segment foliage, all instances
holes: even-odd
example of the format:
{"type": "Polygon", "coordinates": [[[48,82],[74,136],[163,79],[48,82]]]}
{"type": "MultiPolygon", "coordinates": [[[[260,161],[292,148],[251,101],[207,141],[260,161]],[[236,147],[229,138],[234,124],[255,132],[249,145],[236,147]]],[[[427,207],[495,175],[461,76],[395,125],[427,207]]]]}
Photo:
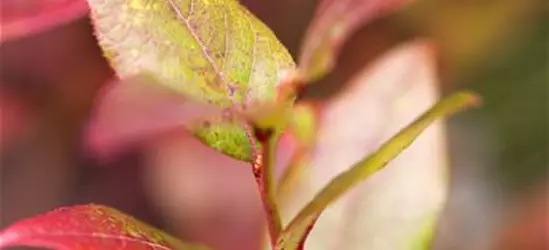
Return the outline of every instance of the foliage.
{"type": "Polygon", "coordinates": [[[64,1],[48,0],[37,2],[31,2],[11,1],[2,1],[2,29],[0,39],[3,42],[18,39],[35,34],[46,31],[55,27],[69,22],[86,14],[87,8],[85,0],[78,0],[64,1]]]}
{"type": "MultiPolygon", "coordinates": [[[[399,9],[409,1],[402,0],[326,0],[321,2],[303,43],[298,65],[294,63],[286,49],[264,24],[235,0],[88,0],[96,35],[107,59],[118,74],[119,79],[108,85],[101,94],[90,127],[90,136],[93,147],[100,153],[109,153],[128,144],[142,141],[163,131],[184,127],[209,146],[231,157],[249,163],[259,189],[267,218],[271,248],[283,250],[304,249],[308,236],[323,212],[345,194],[383,168],[409,146],[433,121],[478,104],[476,95],[468,92],[458,93],[445,98],[380,146],[374,153],[365,154],[348,169],[330,177],[331,181],[284,226],[281,214],[281,193],[291,193],[291,183],[301,168],[307,168],[314,158],[312,152],[324,134],[323,108],[295,99],[311,81],[324,76],[334,67],[338,53],[348,37],[362,25],[399,9]],[[276,148],[282,135],[287,129],[295,134],[298,146],[280,184],[275,183],[274,173],[276,148]]],[[[95,205],[85,205],[59,209],[49,213],[17,223],[0,233],[0,246],[23,245],[70,249],[82,248],[91,249],[115,248],[120,249],[203,249],[179,241],[113,209],[95,205]]],[[[356,111],[346,110],[343,122],[354,123],[351,114],[356,111]]],[[[425,52],[425,46],[412,46],[412,51],[425,52]]],[[[382,67],[381,80],[391,74],[382,67]]],[[[336,104],[328,103],[326,109],[336,104]]],[[[365,85],[360,78],[358,85],[365,85]]]]}
{"type": "Polygon", "coordinates": [[[90,205],[61,208],[55,210],[34,218],[20,221],[10,227],[10,230],[3,232],[0,238],[0,247],[15,245],[21,245],[37,247],[46,247],[58,249],[112,249],[116,248],[131,249],[208,249],[203,247],[184,244],[172,237],[156,229],[150,227],[114,209],[98,205],[90,204],[90,205]]]}

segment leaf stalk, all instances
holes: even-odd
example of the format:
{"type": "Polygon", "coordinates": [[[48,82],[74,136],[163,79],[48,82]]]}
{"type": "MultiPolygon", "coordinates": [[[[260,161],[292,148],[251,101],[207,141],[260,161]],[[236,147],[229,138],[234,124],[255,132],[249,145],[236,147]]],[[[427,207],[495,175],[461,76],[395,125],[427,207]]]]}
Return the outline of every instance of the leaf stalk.
{"type": "Polygon", "coordinates": [[[268,228],[271,245],[274,247],[282,230],[282,223],[276,199],[276,185],[274,176],[274,172],[276,151],[276,147],[280,138],[280,134],[271,129],[264,130],[255,128],[254,131],[255,136],[260,144],[261,150],[256,156],[252,165],[253,174],[256,180],[267,219],[268,228]]]}

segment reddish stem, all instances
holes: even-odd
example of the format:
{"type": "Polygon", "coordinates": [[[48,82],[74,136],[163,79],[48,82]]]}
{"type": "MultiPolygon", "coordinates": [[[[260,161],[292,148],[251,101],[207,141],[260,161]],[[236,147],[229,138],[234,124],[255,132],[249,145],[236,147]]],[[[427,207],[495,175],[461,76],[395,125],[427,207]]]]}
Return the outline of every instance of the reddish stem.
{"type": "Polygon", "coordinates": [[[272,130],[264,131],[255,128],[254,133],[260,144],[261,149],[259,154],[256,155],[252,166],[253,173],[257,183],[263,205],[266,215],[271,244],[274,250],[279,235],[282,230],[282,224],[276,201],[276,188],[274,178],[274,162],[276,145],[278,141],[277,136],[272,130]]]}
{"type": "Polygon", "coordinates": [[[317,216],[314,220],[307,228],[303,237],[300,241],[298,246],[296,250],[304,250],[305,244],[306,241],[315,224],[319,217],[317,216]]]}

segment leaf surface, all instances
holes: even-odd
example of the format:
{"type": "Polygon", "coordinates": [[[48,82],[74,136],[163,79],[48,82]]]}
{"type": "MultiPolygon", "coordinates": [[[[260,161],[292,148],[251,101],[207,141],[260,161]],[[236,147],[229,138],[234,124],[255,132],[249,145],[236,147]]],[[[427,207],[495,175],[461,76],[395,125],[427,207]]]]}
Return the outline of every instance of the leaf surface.
{"type": "Polygon", "coordinates": [[[12,225],[0,233],[0,248],[11,246],[21,246],[44,247],[56,249],[130,249],[134,250],[141,249],[175,249],[204,250],[208,248],[185,244],[157,229],[151,227],[137,220],[114,209],[99,205],[91,204],[60,208],[36,217],[22,220],[12,225]]]}
{"type": "Polygon", "coordinates": [[[8,0],[2,0],[1,4],[2,12],[0,35],[0,42],[17,39],[43,32],[86,15],[88,11],[88,7],[85,0],[52,0],[30,1],[8,0]]]}
{"type": "MultiPolygon", "coordinates": [[[[455,107],[437,106],[435,111],[405,130],[389,144],[384,144],[376,154],[358,164],[365,154],[372,153],[388,139],[426,110],[437,101],[436,86],[432,49],[428,43],[417,41],[396,48],[376,61],[374,65],[360,73],[352,81],[349,88],[325,106],[321,112],[321,121],[316,145],[306,168],[306,172],[296,189],[294,203],[287,207],[283,217],[289,220],[299,214],[290,224],[283,236],[287,249],[295,249],[312,222],[318,219],[305,245],[305,249],[345,249],[400,250],[409,249],[411,238],[417,235],[430,215],[439,211],[444,203],[446,191],[446,174],[445,150],[442,125],[436,122],[405,151],[386,168],[362,183],[358,184],[381,167],[403,149],[434,119],[455,107]],[[323,192],[318,192],[339,175],[323,192]],[[304,203],[314,199],[310,204],[304,203]]],[[[458,96],[458,105],[462,100],[463,96],[458,96]]]]}
{"type": "Polygon", "coordinates": [[[306,82],[311,82],[323,76],[334,67],[339,52],[346,40],[357,30],[363,25],[383,16],[395,11],[412,0],[323,0],[319,5],[313,19],[306,32],[305,38],[302,44],[298,65],[299,65],[299,76],[306,82]]]}
{"type": "MultiPolygon", "coordinates": [[[[269,29],[235,0],[167,0],[163,1],[141,0],[89,0],[97,36],[107,58],[121,77],[141,73],[151,74],[159,82],[172,89],[206,103],[214,104],[223,108],[232,107],[246,108],[259,102],[268,102],[275,99],[275,89],[286,71],[294,69],[294,63],[288,52],[269,29]]],[[[197,136],[209,145],[226,154],[239,159],[250,161],[251,157],[245,132],[239,124],[202,127],[192,129],[197,136]]]]}
{"type": "Polygon", "coordinates": [[[181,129],[209,122],[213,119],[222,115],[223,111],[219,107],[209,104],[202,103],[184,96],[155,82],[151,78],[144,75],[137,75],[122,79],[114,80],[108,83],[99,94],[89,124],[87,134],[87,141],[92,150],[101,157],[108,157],[135,143],[140,143],[152,139],[153,136],[168,132],[174,129],[181,129]]]}

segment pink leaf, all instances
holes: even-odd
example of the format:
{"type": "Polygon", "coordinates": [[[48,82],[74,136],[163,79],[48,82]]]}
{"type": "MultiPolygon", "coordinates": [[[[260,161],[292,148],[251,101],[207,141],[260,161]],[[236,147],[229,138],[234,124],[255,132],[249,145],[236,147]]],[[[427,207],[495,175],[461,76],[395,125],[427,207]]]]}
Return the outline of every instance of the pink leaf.
{"type": "Polygon", "coordinates": [[[335,61],[341,48],[346,40],[362,25],[394,11],[412,0],[325,0],[320,3],[312,22],[308,28],[301,50],[299,61],[299,71],[303,80],[310,81],[320,78],[326,73],[334,67],[335,61]]]}
{"type": "MultiPolygon", "coordinates": [[[[336,175],[344,171],[367,154],[374,151],[385,141],[433,105],[438,99],[433,50],[430,45],[422,41],[416,41],[394,49],[375,62],[372,66],[361,72],[351,81],[350,86],[323,108],[320,127],[315,148],[305,174],[297,188],[295,202],[286,209],[286,218],[291,217],[336,175]]],[[[407,249],[421,231],[426,222],[439,212],[445,200],[446,180],[445,144],[442,124],[438,122],[428,128],[411,146],[385,168],[357,187],[322,213],[305,244],[305,249],[341,249],[400,250],[407,249]]]]}
{"type": "Polygon", "coordinates": [[[202,118],[209,118],[222,113],[221,109],[215,106],[201,103],[187,98],[183,95],[172,90],[160,84],[152,83],[152,79],[148,79],[142,76],[137,76],[108,84],[99,96],[98,101],[90,122],[87,139],[92,149],[101,156],[111,155],[134,143],[143,142],[160,133],[190,125],[202,118]]]}
{"type": "Polygon", "coordinates": [[[1,30],[0,36],[1,42],[20,38],[38,33],[43,32],[86,15],[88,11],[88,7],[85,0],[32,0],[1,0],[0,5],[2,15],[1,20],[1,30]]]}
{"type": "Polygon", "coordinates": [[[199,249],[185,245],[168,235],[114,209],[99,205],[92,204],[61,208],[36,217],[23,220],[12,225],[0,233],[0,248],[11,246],[21,246],[44,247],[63,250],[84,249],[130,249],[134,250],[141,249],[199,249]]]}

